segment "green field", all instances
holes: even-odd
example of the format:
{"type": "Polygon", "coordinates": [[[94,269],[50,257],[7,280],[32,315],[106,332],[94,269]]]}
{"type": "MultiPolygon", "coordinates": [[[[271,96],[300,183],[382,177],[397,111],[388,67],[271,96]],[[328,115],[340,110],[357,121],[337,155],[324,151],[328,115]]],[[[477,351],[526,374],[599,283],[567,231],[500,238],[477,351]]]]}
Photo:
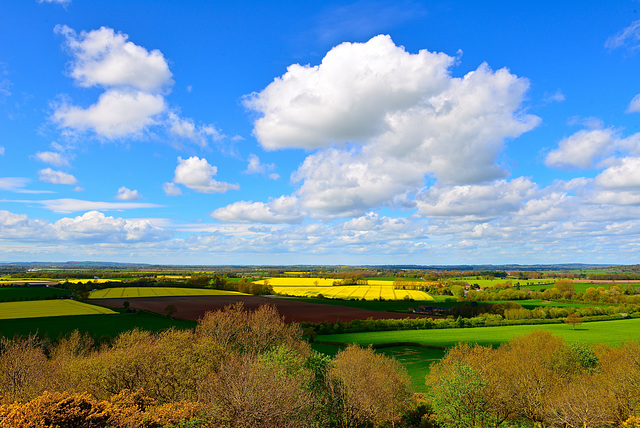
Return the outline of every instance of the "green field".
{"type": "Polygon", "coordinates": [[[74,315],[116,314],[116,312],[100,306],[92,305],[68,299],[57,299],[55,300],[25,301],[19,302],[10,302],[0,303],[0,319],[14,319],[27,318],[50,317],[74,315]]]}
{"type": "Polygon", "coordinates": [[[430,365],[444,356],[444,350],[425,348],[422,346],[429,346],[449,348],[460,342],[475,343],[482,345],[497,346],[510,340],[515,337],[525,335],[537,329],[546,329],[570,342],[619,344],[623,342],[640,338],[640,319],[583,323],[573,331],[570,325],[562,324],[487,327],[457,329],[393,331],[338,334],[317,336],[313,348],[330,356],[342,349],[339,345],[316,343],[322,341],[348,344],[355,343],[365,347],[371,344],[382,347],[376,351],[394,357],[406,367],[416,392],[426,392],[424,378],[429,373],[430,365]],[[402,343],[401,346],[384,347],[384,344],[402,343]],[[408,346],[407,343],[414,343],[421,346],[408,346]]]}
{"type": "Polygon", "coordinates": [[[521,287],[533,287],[537,286],[551,288],[551,285],[556,281],[547,279],[542,280],[540,279],[533,279],[525,280],[527,279],[504,278],[484,279],[482,278],[478,279],[475,277],[456,277],[451,279],[453,280],[464,281],[470,284],[478,284],[480,287],[485,288],[509,282],[514,286],[519,283],[521,287]]]}
{"type": "Polygon", "coordinates": [[[64,316],[31,318],[17,320],[13,319],[0,319],[0,336],[12,337],[16,335],[23,336],[36,333],[41,337],[47,337],[54,340],[76,329],[82,332],[87,332],[96,339],[107,337],[112,338],[123,332],[132,330],[136,328],[151,331],[156,331],[172,327],[181,328],[194,328],[197,322],[193,321],[171,319],[156,314],[144,312],[136,313],[119,313],[107,315],[103,314],[93,315],[64,316]]]}
{"type": "Polygon", "coordinates": [[[168,287],[118,287],[114,288],[106,288],[101,290],[91,291],[89,299],[120,298],[149,297],[190,296],[201,296],[224,295],[245,295],[242,293],[222,290],[208,289],[180,288],[168,287]]]}
{"type": "Polygon", "coordinates": [[[355,343],[365,346],[372,344],[376,345],[401,342],[405,343],[409,342],[427,346],[434,346],[451,347],[460,342],[477,343],[481,345],[490,345],[495,346],[508,341],[513,337],[527,334],[534,330],[545,329],[570,342],[618,344],[626,341],[640,338],[640,319],[605,321],[583,323],[573,331],[571,325],[561,324],[527,325],[450,329],[441,329],[375,332],[351,333],[318,336],[315,341],[327,341],[347,343],[355,343]]]}
{"type": "MultiPolygon", "coordinates": [[[[598,283],[578,282],[574,282],[574,286],[575,292],[579,292],[584,293],[587,289],[592,287],[597,289],[598,287],[602,287],[607,290],[612,283],[598,283]]],[[[553,288],[553,283],[548,283],[550,284],[546,284],[531,286],[523,286],[522,289],[528,289],[534,291],[539,291],[553,288]]]]}
{"type": "Polygon", "coordinates": [[[481,303],[499,304],[512,303],[516,303],[520,305],[526,309],[534,309],[538,307],[544,307],[548,306],[557,307],[571,307],[578,308],[585,307],[604,306],[608,306],[607,304],[593,303],[573,303],[550,301],[540,300],[536,300],[533,299],[529,300],[523,300],[501,301],[484,301],[481,303]]]}
{"type": "Polygon", "coordinates": [[[55,298],[63,296],[69,296],[70,292],[69,290],[62,289],[51,287],[0,287],[0,302],[27,300],[35,300],[55,298]]]}

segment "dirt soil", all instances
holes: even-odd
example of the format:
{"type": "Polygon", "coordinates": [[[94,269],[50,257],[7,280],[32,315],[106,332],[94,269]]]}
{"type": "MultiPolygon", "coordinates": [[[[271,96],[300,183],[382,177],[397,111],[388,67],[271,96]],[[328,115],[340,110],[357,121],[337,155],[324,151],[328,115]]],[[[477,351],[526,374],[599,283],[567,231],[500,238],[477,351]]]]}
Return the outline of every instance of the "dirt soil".
{"type": "Polygon", "coordinates": [[[198,320],[208,311],[214,311],[237,302],[243,302],[247,309],[257,309],[260,305],[269,304],[276,306],[278,310],[284,317],[286,322],[312,322],[316,323],[324,321],[334,322],[338,320],[346,322],[358,319],[364,320],[369,318],[384,319],[423,318],[424,315],[374,311],[335,305],[329,305],[309,303],[273,297],[247,296],[190,296],[180,297],[173,296],[169,297],[145,297],[121,299],[91,299],[90,302],[100,305],[117,308],[121,308],[124,301],[128,301],[131,308],[143,309],[158,313],[164,313],[165,308],[169,305],[174,305],[177,310],[173,316],[179,318],[194,320],[198,320]]]}

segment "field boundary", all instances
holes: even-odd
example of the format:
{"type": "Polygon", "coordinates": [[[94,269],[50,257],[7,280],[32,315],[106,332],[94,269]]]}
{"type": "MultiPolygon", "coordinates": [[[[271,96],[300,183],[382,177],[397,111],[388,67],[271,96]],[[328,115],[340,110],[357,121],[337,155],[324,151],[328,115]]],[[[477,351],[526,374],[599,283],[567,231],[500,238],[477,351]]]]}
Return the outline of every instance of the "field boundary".
{"type": "MultiPolygon", "coordinates": [[[[372,344],[368,345],[375,349],[381,349],[395,347],[414,347],[426,349],[446,350],[448,348],[444,346],[435,345],[431,345],[415,342],[384,342],[386,343],[372,344]]],[[[335,341],[317,340],[313,343],[321,345],[329,345],[334,346],[347,347],[350,343],[335,341]]]]}

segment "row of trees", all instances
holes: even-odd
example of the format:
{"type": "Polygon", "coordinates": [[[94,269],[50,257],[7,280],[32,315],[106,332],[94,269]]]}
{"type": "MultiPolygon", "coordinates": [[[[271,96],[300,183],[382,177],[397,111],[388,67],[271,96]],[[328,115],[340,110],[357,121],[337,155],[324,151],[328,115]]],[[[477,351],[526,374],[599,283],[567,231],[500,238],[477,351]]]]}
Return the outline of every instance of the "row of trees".
{"type": "Polygon", "coordinates": [[[0,404],[0,426],[147,427],[214,427],[373,427],[400,422],[412,404],[409,378],[399,363],[377,354],[373,350],[350,346],[333,358],[313,352],[303,339],[300,327],[284,323],[274,307],[264,306],[253,312],[245,311],[241,303],[217,312],[208,313],[193,330],[168,330],[158,333],[136,330],[121,334],[112,344],[96,348],[89,336],[75,332],[47,348],[34,337],[12,340],[0,339],[0,404]],[[89,422],[79,423],[84,418],[89,422]]]}

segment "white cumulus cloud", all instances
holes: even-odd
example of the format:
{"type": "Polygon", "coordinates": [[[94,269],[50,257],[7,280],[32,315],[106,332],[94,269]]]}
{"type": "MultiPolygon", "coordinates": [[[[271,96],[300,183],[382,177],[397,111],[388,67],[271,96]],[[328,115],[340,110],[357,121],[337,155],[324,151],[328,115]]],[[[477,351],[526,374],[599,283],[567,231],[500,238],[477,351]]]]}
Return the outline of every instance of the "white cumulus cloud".
{"type": "Polygon", "coordinates": [[[52,117],[60,126],[78,131],[90,130],[101,136],[108,138],[117,138],[132,134],[139,134],[148,126],[157,123],[154,117],[165,110],[166,104],[162,95],[112,89],[107,91],[100,95],[98,102],[85,109],[74,105],[63,103],[57,107],[52,117]]]}
{"type": "Polygon", "coordinates": [[[159,50],[148,51],[144,48],[128,41],[128,34],[116,33],[113,29],[105,27],[88,32],[82,32],[78,35],[75,31],[66,26],[56,26],[55,31],[65,36],[66,40],[66,45],[73,57],[70,74],[80,86],[87,87],[95,86],[110,87],[127,87],[146,92],[159,92],[164,88],[173,84],[172,77],[168,64],[163,55],[159,50]]]}
{"type": "Polygon", "coordinates": [[[119,200],[128,201],[134,201],[142,198],[142,197],[137,190],[133,190],[129,189],[128,188],[123,186],[119,188],[117,193],[114,198],[119,200]]]}
{"type": "Polygon", "coordinates": [[[50,168],[46,168],[38,171],[39,179],[43,181],[55,184],[63,184],[72,185],[77,183],[77,179],[73,175],[60,171],[54,170],[50,168]]]}
{"type": "Polygon", "coordinates": [[[294,147],[318,150],[309,156],[292,176],[293,181],[301,184],[296,193],[306,211],[317,218],[361,215],[381,205],[395,205],[406,200],[409,193],[421,190],[427,177],[449,184],[473,184],[505,177],[506,173],[496,160],[508,138],[515,138],[536,126],[540,118],[522,113],[521,105],[529,83],[504,69],[493,71],[485,64],[461,78],[452,77],[449,70],[457,60],[445,54],[421,51],[413,55],[386,36],[377,36],[365,43],[344,43],[332,49],[317,66],[294,65],[262,91],[246,98],[245,105],[261,114],[254,124],[254,135],[265,149],[274,149],[294,147]]]}
{"type": "Polygon", "coordinates": [[[255,122],[255,133],[259,141],[265,148],[274,149],[290,147],[319,148],[335,142],[361,140],[374,136],[383,130],[385,116],[391,111],[413,107],[422,99],[436,94],[446,87],[448,80],[448,68],[455,60],[444,54],[432,53],[424,50],[412,55],[394,44],[390,37],[380,35],[365,43],[344,43],[332,49],[323,59],[321,64],[313,67],[294,64],[288,67],[287,72],[261,91],[246,98],[244,105],[264,115],[255,122]]]}
{"type": "Polygon", "coordinates": [[[193,190],[203,193],[223,193],[229,190],[238,190],[240,185],[217,181],[213,178],[217,173],[217,167],[209,164],[205,158],[201,159],[195,155],[187,159],[178,158],[178,165],[175,170],[173,183],[181,184],[193,190]]]}
{"type": "Polygon", "coordinates": [[[484,220],[501,217],[518,210],[522,204],[533,197],[537,189],[536,185],[528,179],[520,177],[511,181],[501,180],[486,185],[470,185],[446,187],[433,187],[417,197],[418,214],[427,217],[441,217],[445,218],[458,217],[465,217],[469,220],[484,220]]]}
{"type": "Polygon", "coordinates": [[[139,135],[150,126],[160,122],[160,114],[166,111],[167,107],[163,93],[168,92],[173,82],[167,61],[159,50],[150,51],[129,41],[127,34],[117,33],[112,29],[105,27],[93,31],[77,33],[67,26],[56,26],[55,31],[65,37],[65,45],[72,56],[70,67],[70,75],[79,86],[86,87],[98,86],[104,89],[97,102],[85,108],[65,100],[56,104],[51,119],[61,127],[72,132],[92,131],[99,136],[111,139],[139,135]]]}
{"type": "Polygon", "coordinates": [[[299,210],[299,202],[296,197],[282,196],[267,203],[257,202],[250,202],[240,201],[214,211],[210,215],[215,219],[224,222],[255,223],[253,222],[274,224],[279,223],[299,223],[303,220],[303,216],[299,210]]]}
{"type": "Polygon", "coordinates": [[[608,188],[640,188],[640,158],[636,157],[627,157],[620,160],[619,164],[610,167],[606,169],[595,178],[595,183],[600,186],[608,188]]]}
{"type": "Polygon", "coordinates": [[[55,152],[46,151],[44,152],[36,152],[35,158],[39,161],[58,167],[69,166],[69,162],[62,154],[55,152]]]}
{"type": "Polygon", "coordinates": [[[135,219],[126,219],[107,216],[98,211],[91,211],[74,218],[64,218],[57,221],[52,225],[60,239],[73,241],[108,242],[130,242],[153,241],[167,239],[169,235],[167,232],[155,226],[149,220],[135,219]]]}
{"type": "Polygon", "coordinates": [[[558,148],[548,153],[545,159],[545,165],[558,168],[570,168],[575,167],[584,169],[588,169],[594,167],[597,160],[612,153],[619,141],[613,129],[593,129],[589,130],[582,130],[560,141],[558,148]]]}
{"type": "Polygon", "coordinates": [[[52,223],[43,220],[31,219],[26,215],[13,213],[0,209],[0,240],[18,240],[22,242],[54,243],[58,242],[67,245],[74,243],[83,244],[110,243],[129,243],[161,241],[170,238],[171,234],[167,231],[154,225],[152,221],[145,219],[128,219],[106,216],[98,211],[90,211],[78,217],[66,217],[52,223]]]}

